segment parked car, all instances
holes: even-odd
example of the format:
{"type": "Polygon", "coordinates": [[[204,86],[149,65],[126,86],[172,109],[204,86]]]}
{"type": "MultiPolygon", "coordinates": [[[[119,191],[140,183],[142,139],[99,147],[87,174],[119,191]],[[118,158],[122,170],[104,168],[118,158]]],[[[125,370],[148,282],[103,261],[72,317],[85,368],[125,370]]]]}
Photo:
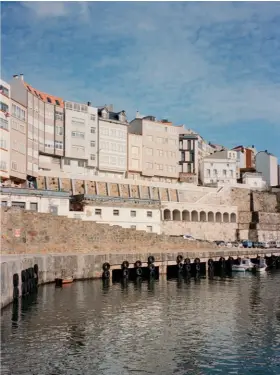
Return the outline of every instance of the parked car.
{"type": "Polygon", "coordinates": [[[253,248],[261,248],[261,243],[259,242],[253,242],[253,248]]]}
{"type": "Polygon", "coordinates": [[[276,241],[269,241],[269,247],[272,248],[276,248],[276,241]]]}
{"type": "Polygon", "coordinates": [[[269,248],[270,247],[268,242],[264,241],[265,242],[260,242],[260,248],[269,248]]]}
{"type": "Polygon", "coordinates": [[[184,237],[183,238],[187,240],[194,241],[196,240],[193,236],[186,234],[182,236],[184,237]]]}
{"type": "Polygon", "coordinates": [[[252,241],[247,240],[243,240],[242,243],[244,248],[252,248],[253,246],[253,245],[252,241]]]}
{"type": "Polygon", "coordinates": [[[280,248],[280,240],[277,240],[276,243],[276,248],[280,248]]]}
{"type": "Polygon", "coordinates": [[[236,248],[240,247],[240,243],[236,241],[232,242],[232,247],[236,247],[236,248]]]}
{"type": "Polygon", "coordinates": [[[226,246],[226,243],[224,241],[218,240],[219,241],[214,241],[212,242],[216,243],[217,246],[224,247],[226,246]]]}

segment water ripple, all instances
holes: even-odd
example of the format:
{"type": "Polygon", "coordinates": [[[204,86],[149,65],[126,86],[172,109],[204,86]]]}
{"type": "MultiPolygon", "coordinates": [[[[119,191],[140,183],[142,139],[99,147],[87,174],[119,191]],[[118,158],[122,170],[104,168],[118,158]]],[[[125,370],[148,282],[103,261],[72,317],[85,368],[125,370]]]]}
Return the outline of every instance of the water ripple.
{"type": "Polygon", "coordinates": [[[158,281],[138,283],[116,284],[104,288],[100,281],[77,282],[61,290],[49,285],[39,288],[38,298],[29,305],[20,305],[19,311],[13,311],[12,305],[3,311],[1,325],[2,340],[1,349],[1,375],[23,375],[27,374],[42,375],[93,375],[159,374],[164,375],[252,374],[271,375],[280,375],[280,272],[260,276],[236,277],[224,280],[212,280],[202,279],[198,282],[179,280],[167,281],[163,278],[158,281]]]}

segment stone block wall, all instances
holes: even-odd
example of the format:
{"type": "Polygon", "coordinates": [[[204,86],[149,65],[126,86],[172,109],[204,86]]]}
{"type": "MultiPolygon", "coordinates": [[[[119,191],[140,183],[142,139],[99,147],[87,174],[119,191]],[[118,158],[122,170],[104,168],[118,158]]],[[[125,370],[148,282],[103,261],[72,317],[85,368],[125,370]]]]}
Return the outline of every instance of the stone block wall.
{"type": "Polygon", "coordinates": [[[247,212],[251,211],[251,192],[249,189],[233,188],[228,192],[228,200],[229,200],[228,204],[238,207],[238,211],[243,211],[243,212],[247,211],[247,212]]]}
{"type": "Polygon", "coordinates": [[[265,212],[270,213],[276,213],[277,211],[277,196],[275,193],[265,192],[252,192],[252,197],[253,211],[265,212]]]}
{"type": "Polygon", "coordinates": [[[119,251],[128,253],[137,251],[142,252],[178,250],[179,251],[201,249],[215,249],[216,245],[205,242],[192,242],[186,241],[181,237],[170,237],[166,235],[159,235],[142,231],[136,231],[132,229],[124,229],[118,226],[112,226],[62,217],[49,214],[45,214],[13,208],[1,208],[1,248],[2,254],[19,254],[72,253],[96,253],[104,251],[113,252],[119,251]]]}

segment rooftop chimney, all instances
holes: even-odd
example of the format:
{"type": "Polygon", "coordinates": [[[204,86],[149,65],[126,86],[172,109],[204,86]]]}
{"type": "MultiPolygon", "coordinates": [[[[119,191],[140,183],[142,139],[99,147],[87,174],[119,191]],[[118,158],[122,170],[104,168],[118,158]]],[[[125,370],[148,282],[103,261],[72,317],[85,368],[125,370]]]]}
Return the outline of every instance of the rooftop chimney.
{"type": "Polygon", "coordinates": [[[255,148],[254,144],[253,146],[252,144],[252,148],[255,148]]]}
{"type": "Polygon", "coordinates": [[[265,150],[265,154],[266,153],[269,151],[265,150]]]}
{"type": "Polygon", "coordinates": [[[24,81],[24,76],[21,72],[20,76],[22,81],[24,81]]]}
{"type": "Polygon", "coordinates": [[[13,78],[18,79],[18,75],[13,75],[13,78]]]}
{"type": "Polygon", "coordinates": [[[87,103],[88,106],[91,106],[91,102],[89,100],[87,103]]]}
{"type": "Polygon", "coordinates": [[[136,119],[141,117],[140,114],[140,113],[137,109],[136,114],[136,119]]]}

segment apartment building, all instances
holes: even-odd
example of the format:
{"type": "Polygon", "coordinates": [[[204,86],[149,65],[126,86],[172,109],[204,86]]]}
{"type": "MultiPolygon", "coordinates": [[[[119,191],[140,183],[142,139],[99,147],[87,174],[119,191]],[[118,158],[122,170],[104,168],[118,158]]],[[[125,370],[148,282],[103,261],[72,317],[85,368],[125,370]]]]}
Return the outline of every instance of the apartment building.
{"type": "Polygon", "coordinates": [[[191,134],[182,129],[179,135],[179,149],[180,153],[179,168],[179,181],[188,183],[192,183],[197,184],[198,182],[198,172],[199,168],[198,157],[198,134],[191,134]]]}
{"type": "Polygon", "coordinates": [[[200,182],[204,185],[208,185],[220,183],[225,184],[235,184],[237,180],[238,176],[237,167],[237,155],[235,151],[229,150],[222,150],[224,151],[219,151],[207,156],[201,161],[200,166],[200,182]]]}
{"type": "Polygon", "coordinates": [[[11,101],[10,96],[10,85],[4,81],[0,79],[0,176],[1,182],[9,179],[10,171],[10,129],[11,131],[10,122],[11,101]]]}
{"type": "Polygon", "coordinates": [[[128,135],[128,123],[125,111],[114,112],[112,104],[109,106],[99,107],[98,110],[99,136],[99,142],[97,151],[98,155],[98,174],[105,177],[105,176],[118,178],[122,178],[126,176],[128,161],[127,163],[128,155],[127,149],[128,135]]]}
{"type": "Polygon", "coordinates": [[[80,103],[65,101],[65,156],[63,159],[63,164],[62,169],[66,172],[75,174],[94,175],[97,173],[98,159],[98,112],[97,108],[92,107],[90,101],[86,104],[80,104],[80,103]]]}
{"type": "Polygon", "coordinates": [[[237,166],[240,171],[245,170],[250,170],[255,169],[255,149],[253,145],[251,148],[240,145],[231,150],[236,151],[237,155],[237,166]]]}
{"type": "Polygon", "coordinates": [[[11,159],[10,168],[10,178],[16,182],[21,183],[26,180],[27,170],[27,111],[26,107],[22,105],[14,100],[11,100],[11,142],[10,161],[11,159]]]}
{"type": "Polygon", "coordinates": [[[39,169],[51,169],[56,165],[60,165],[62,157],[64,153],[64,108],[63,99],[43,92],[36,89],[24,81],[24,77],[22,74],[18,75],[14,75],[11,84],[11,96],[13,100],[27,108],[27,179],[37,178],[39,169]]]}
{"type": "MultiPolygon", "coordinates": [[[[140,178],[153,181],[174,182],[178,181],[179,170],[179,166],[178,162],[180,157],[179,150],[179,131],[182,127],[175,126],[167,120],[157,120],[153,115],[140,118],[136,118],[130,122],[129,133],[142,136],[142,153],[139,151],[138,158],[142,157],[142,169],[139,176],[140,178]]],[[[136,148],[134,148],[134,154],[136,159],[136,148]]],[[[133,171],[129,171],[130,175],[133,171]]],[[[139,144],[139,149],[140,151],[140,142],[139,144]]]]}
{"type": "Polygon", "coordinates": [[[277,157],[265,150],[266,151],[261,151],[257,153],[256,158],[256,171],[262,173],[263,177],[266,182],[268,186],[277,186],[278,184],[278,161],[277,157]]]}

